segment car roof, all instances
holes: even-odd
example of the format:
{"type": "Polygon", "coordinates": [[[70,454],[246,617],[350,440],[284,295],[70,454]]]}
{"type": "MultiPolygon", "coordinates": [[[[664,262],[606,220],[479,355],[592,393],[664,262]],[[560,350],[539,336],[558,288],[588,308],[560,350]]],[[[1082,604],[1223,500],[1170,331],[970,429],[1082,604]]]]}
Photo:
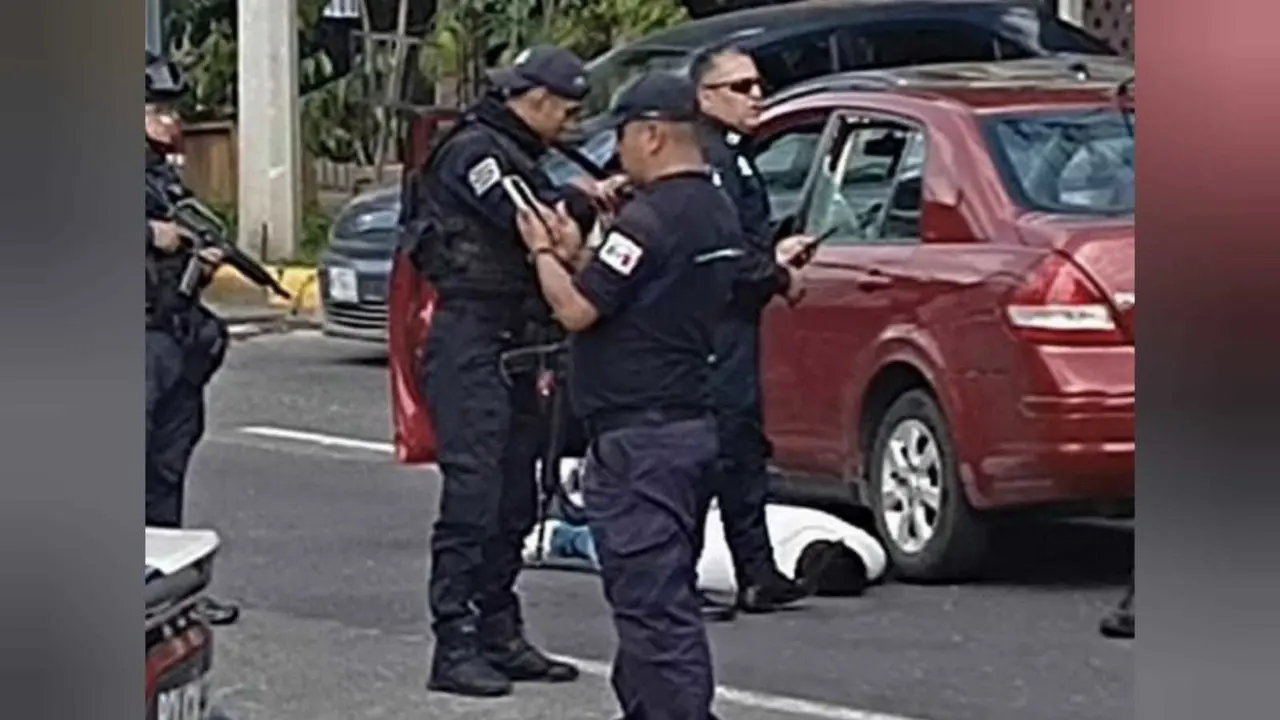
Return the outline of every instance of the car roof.
{"type": "Polygon", "coordinates": [[[956,63],[912,66],[870,71],[856,71],[823,76],[788,87],[770,97],[766,105],[774,107],[800,98],[874,92],[884,92],[946,102],[980,112],[987,112],[1036,105],[1068,104],[1104,101],[1114,96],[1120,83],[1133,78],[1135,70],[1133,62],[1119,57],[1062,55],[1057,57],[991,62],[956,63]]]}
{"type": "Polygon", "coordinates": [[[626,49],[663,48],[693,52],[707,46],[740,39],[744,45],[754,45],[813,29],[846,22],[850,11],[857,10],[862,21],[886,20],[924,14],[934,17],[942,15],[971,15],[984,10],[1003,11],[1013,8],[1040,9],[1041,3],[1031,0],[803,0],[731,12],[691,21],[651,34],[626,49]]]}

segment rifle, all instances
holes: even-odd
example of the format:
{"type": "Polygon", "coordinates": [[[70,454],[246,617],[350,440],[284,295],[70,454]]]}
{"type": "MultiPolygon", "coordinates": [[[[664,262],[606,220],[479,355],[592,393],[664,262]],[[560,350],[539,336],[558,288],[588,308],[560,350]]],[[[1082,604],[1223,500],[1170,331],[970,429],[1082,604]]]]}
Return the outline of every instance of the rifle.
{"type": "Polygon", "coordinates": [[[172,221],[178,226],[186,248],[192,256],[181,277],[179,292],[192,298],[199,288],[203,274],[199,252],[208,246],[221,250],[225,262],[247,280],[286,300],[291,300],[292,296],[263,266],[227,239],[227,229],[214,213],[194,196],[167,164],[148,164],[145,173],[146,201],[146,214],[149,219],[172,221]]]}

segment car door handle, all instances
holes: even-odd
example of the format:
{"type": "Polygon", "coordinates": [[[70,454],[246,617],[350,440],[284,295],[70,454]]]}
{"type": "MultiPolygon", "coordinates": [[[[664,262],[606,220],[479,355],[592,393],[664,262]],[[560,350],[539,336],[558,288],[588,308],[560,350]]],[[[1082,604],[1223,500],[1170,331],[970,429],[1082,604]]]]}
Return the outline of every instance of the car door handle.
{"type": "Polygon", "coordinates": [[[872,291],[889,287],[892,283],[891,279],[884,275],[876,273],[877,274],[870,274],[859,277],[855,282],[856,286],[861,290],[868,291],[872,291]]]}

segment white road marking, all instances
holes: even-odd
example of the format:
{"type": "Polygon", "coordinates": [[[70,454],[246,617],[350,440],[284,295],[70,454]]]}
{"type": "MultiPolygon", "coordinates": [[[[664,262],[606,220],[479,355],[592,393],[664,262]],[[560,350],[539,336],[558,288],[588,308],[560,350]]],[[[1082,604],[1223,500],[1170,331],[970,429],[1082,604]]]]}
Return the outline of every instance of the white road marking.
{"type": "MultiPolygon", "coordinates": [[[[820,702],[722,686],[716,686],[716,700],[754,709],[825,720],[920,720],[924,719],[857,709],[820,702]]],[[[576,665],[582,673],[607,679],[611,678],[612,668],[607,663],[568,656],[551,656],[558,660],[576,665]]]]}
{"type": "MultiPolygon", "coordinates": [[[[815,701],[717,685],[716,696],[718,701],[755,709],[824,720],[926,720],[923,718],[876,712],[815,701]]],[[[362,450],[391,455],[395,453],[393,443],[365,440],[309,431],[267,426],[251,426],[239,428],[242,433],[255,436],[300,442],[326,447],[362,450]]],[[[610,663],[568,656],[556,656],[559,660],[576,665],[585,674],[606,679],[610,678],[612,671],[610,663]]]]}
{"type": "Polygon", "coordinates": [[[239,429],[241,433],[262,437],[296,441],[330,447],[363,450],[386,454],[394,454],[394,447],[392,443],[362,440],[307,431],[297,430],[267,426],[252,426],[239,429]]]}

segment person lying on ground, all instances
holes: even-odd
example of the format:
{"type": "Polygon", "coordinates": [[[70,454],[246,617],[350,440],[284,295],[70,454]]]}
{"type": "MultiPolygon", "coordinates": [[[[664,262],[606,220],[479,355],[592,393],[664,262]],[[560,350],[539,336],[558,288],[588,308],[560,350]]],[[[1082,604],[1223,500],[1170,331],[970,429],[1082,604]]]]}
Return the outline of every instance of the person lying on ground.
{"type": "MultiPolygon", "coordinates": [[[[774,544],[775,561],[780,571],[816,595],[849,597],[862,594],[867,587],[881,580],[886,570],[887,558],[881,545],[871,534],[831,514],[810,508],[772,504],[766,506],[766,522],[774,544]]],[[[539,558],[538,547],[541,538],[541,557],[553,563],[566,561],[593,570],[599,569],[598,559],[589,528],[584,524],[574,524],[558,519],[548,519],[541,533],[537,527],[526,539],[524,555],[527,563],[539,558]]],[[[719,509],[713,505],[705,530],[705,548],[697,568],[699,591],[734,596],[737,591],[730,552],[718,517],[719,509]]]]}

